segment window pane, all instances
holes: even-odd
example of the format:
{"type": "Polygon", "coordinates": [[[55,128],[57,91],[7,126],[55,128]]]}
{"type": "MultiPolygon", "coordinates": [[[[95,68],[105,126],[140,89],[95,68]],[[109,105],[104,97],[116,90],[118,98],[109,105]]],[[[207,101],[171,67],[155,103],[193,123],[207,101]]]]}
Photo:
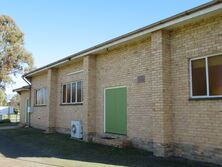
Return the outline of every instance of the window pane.
{"type": "Polygon", "coordinates": [[[67,103],[70,103],[71,101],[71,84],[67,84],[67,103]]]}
{"type": "Polygon", "coordinates": [[[38,104],[38,91],[36,89],[35,96],[36,104],[38,104]]]}
{"type": "Polygon", "coordinates": [[[45,104],[45,97],[46,99],[45,94],[45,88],[42,88],[42,104],[45,104]]]}
{"type": "Polygon", "coordinates": [[[76,83],[72,83],[72,101],[73,103],[76,102],[76,83]]]}
{"type": "Polygon", "coordinates": [[[44,88],[42,88],[41,91],[41,104],[44,104],[44,88]]]}
{"type": "Polygon", "coordinates": [[[198,59],[200,60],[195,60],[191,62],[192,68],[192,90],[193,96],[203,96],[207,95],[206,77],[205,60],[206,59],[198,59]]]}
{"type": "Polygon", "coordinates": [[[82,84],[81,83],[83,82],[80,81],[78,82],[77,83],[77,102],[82,102],[82,84]]]}
{"type": "Polygon", "coordinates": [[[212,57],[209,57],[208,60],[208,64],[209,80],[209,92],[211,96],[214,95],[222,95],[222,56],[216,56],[212,57]]]}
{"type": "Polygon", "coordinates": [[[43,88],[43,104],[46,104],[46,88],[43,88]]]}
{"type": "Polygon", "coordinates": [[[38,89],[37,94],[37,104],[40,104],[40,91],[38,89]]]}
{"type": "Polygon", "coordinates": [[[48,102],[48,90],[49,89],[45,88],[45,104],[49,103],[48,102]]]}
{"type": "Polygon", "coordinates": [[[42,105],[43,104],[47,104],[47,97],[48,99],[47,92],[47,88],[43,88],[36,90],[35,97],[36,101],[35,104],[42,105]]]}
{"type": "Polygon", "coordinates": [[[43,88],[44,91],[43,96],[43,104],[47,104],[47,97],[48,99],[47,94],[47,88],[43,88]]]}
{"type": "Polygon", "coordinates": [[[63,103],[66,103],[66,85],[63,85],[63,103]]]}
{"type": "Polygon", "coordinates": [[[39,93],[40,91],[40,104],[43,104],[43,89],[40,89],[39,93]]]}

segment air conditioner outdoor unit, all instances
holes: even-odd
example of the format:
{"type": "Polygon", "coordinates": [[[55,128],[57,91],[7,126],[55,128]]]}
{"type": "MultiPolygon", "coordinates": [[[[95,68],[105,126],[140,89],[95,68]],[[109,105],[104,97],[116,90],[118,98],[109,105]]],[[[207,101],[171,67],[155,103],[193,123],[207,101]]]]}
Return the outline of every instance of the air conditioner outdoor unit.
{"type": "Polygon", "coordinates": [[[83,137],[83,132],[82,125],[81,121],[77,120],[73,121],[71,121],[71,138],[73,138],[82,139],[83,137]]]}

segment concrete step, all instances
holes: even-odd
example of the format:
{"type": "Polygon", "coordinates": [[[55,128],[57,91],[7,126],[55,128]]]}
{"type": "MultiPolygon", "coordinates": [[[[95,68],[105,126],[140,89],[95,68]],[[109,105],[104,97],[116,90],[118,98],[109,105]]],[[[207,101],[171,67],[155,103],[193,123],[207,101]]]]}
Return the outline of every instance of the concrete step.
{"type": "Polygon", "coordinates": [[[106,136],[97,136],[93,138],[93,142],[95,143],[99,143],[100,144],[112,146],[120,148],[128,147],[131,146],[131,141],[126,138],[128,137],[116,137],[116,135],[106,135],[108,136],[104,135],[106,136]]]}

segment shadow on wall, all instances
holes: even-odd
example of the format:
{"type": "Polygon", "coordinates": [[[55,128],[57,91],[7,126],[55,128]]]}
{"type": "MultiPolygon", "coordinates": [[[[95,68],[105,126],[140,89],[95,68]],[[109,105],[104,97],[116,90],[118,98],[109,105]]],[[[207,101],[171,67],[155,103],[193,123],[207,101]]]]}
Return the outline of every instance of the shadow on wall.
{"type": "Polygon", "coordinates": [[[11,158],[38,158],[40,162],[42,158],[56,158],[66,160],[71,160],[72,165],[77,161],[87,163],[94,165],[94,163],[112,165],[129,166],[134,167],[139,166],[162,167],[188,167],[192,166],[205,167],[216,167],[216,165],[209,164],[186,160],[178,158],[173,158],[167,159],[154,157],[150,152],[140,150],[132,148],[127,148],[121,149],[108,146],[98,145],[100,144],[87,143],[80,141],[70,139],[70,136],[61,134],[43,134],[43,131],[30,128],[20,128],[22,129],[10,130],[0,130],[0,153],[6,157],[11,158]]]}

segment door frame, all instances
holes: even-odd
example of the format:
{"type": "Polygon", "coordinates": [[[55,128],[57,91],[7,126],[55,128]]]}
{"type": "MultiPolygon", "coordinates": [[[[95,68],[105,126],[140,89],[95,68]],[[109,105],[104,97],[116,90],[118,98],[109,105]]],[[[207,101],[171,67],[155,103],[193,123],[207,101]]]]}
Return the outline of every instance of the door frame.
{"type": "Polygon", "coordinates": [[[29,110],[30,104],[30,100],[31,99],[27,98],[25,100],[25,115],[24,113],[25,117],[25,124],[28,125],[29,125],[29,110]]]}
{"type": "MultiPolygon", "coordinates": [[[[127,107],[126,105],[126,113],[129,113],[128,112],[128,87],[126,86],[116,86],[112,87],[108,87],[104,88],[104,104],[103,102],[104,106],[104,114],[103,112],[104,116],[104,128],[103,132],[106,133],[107,133],[106,130],[106,90],[112,89],[125,88],[126,88],[126,99],[127,97],[126,101],[127,99],[126,103],[127,107]]],[[[127,114],[127,118],[128,118],[128,114],[127,114]]]]}

